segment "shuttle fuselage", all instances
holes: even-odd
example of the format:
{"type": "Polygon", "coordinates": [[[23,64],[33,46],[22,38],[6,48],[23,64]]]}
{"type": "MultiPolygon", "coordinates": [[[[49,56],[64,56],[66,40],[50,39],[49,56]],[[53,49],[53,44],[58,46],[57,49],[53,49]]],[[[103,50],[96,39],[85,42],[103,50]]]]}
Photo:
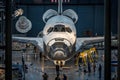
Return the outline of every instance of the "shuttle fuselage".
{"type": "Polygon", "coordinates": [[[61,8],[62,8],[62,7],[60,2],[60,8],[57,9],[61,9],[57,11],[50,9],[45,12],[43,16],[43,21],[45,22],[45,26],[43,30],[43,38],[44,50],[44,54],[51,60],[56,61],[60,60],[58,61],[65,61],[70,59],[73,54],[74,56],[76,41],[76,32],[75,23],[77,22],[78,18],[77,14],[72,10],[70,9],[68,9],[63,12],[61,8]]]}
{"type": "Polygon", "coordinates": [[[64,60],[68,58],[75,49],[75,45],[74,47],[76,40],[76,29],[74,24],[72,20],[69,18],[65,16],[61,15],[56,15],[58,16],[55,16],[47,21],[47,22],[43,30],[43,36],[44,34],[43,38],[45,51],[50,59],[57,60],[55,59],[60,60],[64,60]]]}

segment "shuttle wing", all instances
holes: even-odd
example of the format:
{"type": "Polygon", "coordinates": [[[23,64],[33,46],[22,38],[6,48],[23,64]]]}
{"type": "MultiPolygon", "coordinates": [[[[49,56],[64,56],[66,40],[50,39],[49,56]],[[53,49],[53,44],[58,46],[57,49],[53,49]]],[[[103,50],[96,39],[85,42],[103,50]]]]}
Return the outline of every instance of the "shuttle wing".
{"type": "Polygon", "coordinates": [[[76,43],[76,51],[80,50],[82,47],[83,46],[84,46],[91,43],[96,42],[104,41],[104,37],[80,37],[82,38],[77,38],[76,43]]]}
{"type": "MultiPolygon", "coordinates": [[[[82,38],[78,37],[76,41],[76,51],[79,51],[82,47],[87,45],[90,44],[101,42],[104,42],[104,37],[80,37],[82,38]]],[[[27,43],[31,43],[38,47],[43,53],[44,48],[43,50],[43,39],[38,37],[34,38],[36,37],[12,37],[13,41],[23,42],[27,43]]],[[[112,37],[112,39],[115,39],[115,37],[112,37]]]]}
{"type": "Polygon", "coordinates": [[[12,40],[15,41],[28,43],[31,43],[38,47],[40,50],[41,51],[43,52],[43,39],[38,37],[34,38],[36,37],[12,37],[12,40]]]}
{"type": "MultiPolygon", "coordinates": [[[[87,46],[86,45],[100,42],[104,42],[104,37],[83,37],[81,38],[77,38],[76,45],[76,51],[80,50],[83,46],[87,46]]],[[[111,39],[115,39],[115,37],[111,37],[111,39]]]]}

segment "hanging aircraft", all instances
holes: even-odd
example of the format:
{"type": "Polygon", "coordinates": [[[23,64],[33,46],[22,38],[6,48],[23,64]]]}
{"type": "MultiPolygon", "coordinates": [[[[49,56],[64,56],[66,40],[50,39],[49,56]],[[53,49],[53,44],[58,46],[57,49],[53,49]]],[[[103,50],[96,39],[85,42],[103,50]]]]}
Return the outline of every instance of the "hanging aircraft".
{"type": "MultiPolygon", "coordinates": [[[[56,11],[52,9],[47,10],[44,14],[43,17],[43,21],[45,22],[45,26],[43,30],[43,34],[42,38],[40,37],[33,38],[31,37],[14,37],[11,39],[18,41],[23,42],[27,41],[26,42],[32,43],[39,47],[40,51],[42,51],[45,56],[50,60],[54,62],[56,65],[56,62],[62,62],[64,65],[66,61],[71,59],[74,55],[76,55],[82,47],[83,46],[88,45],[86,44],[97,42],[104,41],[104,37],[93,37],[81,38],[77,38],[76,36],[76,32],[75,23],[76,23],[78,19],[78,14],[77,16],[76,12],[71,9],[68,9],[64,11],[63,10],[62,6],[63,0],[58,0],[58,11],[56,11]]],[[[23,29],[24,31],[24,28],[20,29],[22,30],[23,29]]]]}

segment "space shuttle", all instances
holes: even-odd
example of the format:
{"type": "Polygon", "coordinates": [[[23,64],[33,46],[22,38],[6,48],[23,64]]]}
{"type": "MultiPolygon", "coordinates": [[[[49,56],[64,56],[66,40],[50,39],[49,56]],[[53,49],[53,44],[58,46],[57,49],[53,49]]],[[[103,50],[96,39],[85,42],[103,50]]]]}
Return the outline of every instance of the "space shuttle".
{"type": "Polygon", "coordinates": [[[54,9],[50,9],[45,12],[43,16],[43,20],[45,23],[46,24],[43,30],[43,40],[45,55],[47,55],[47,56],[50,60],[57,61],[64,61],[68,60],[72,56],[75,51],[76,37],[76,32],[75,23],[77,22],[78,18],[77,14],[76,13],[76,12],[71,9],[66,9],[68,10],[63,11],[62,4],[62,0],[59,0],[58,5],[58,11],[52,10],[54,9]]]}
{"type": "MultiPolygon", "coordinates": [[[[63,64],[64,65],[66,61],[70,60],[81,48],[81,47],[91,43],[99,42],[100,41],[104,41],[104,37],[93,37],[77,38],[76,33],[77,33],[76,30],[75,24],[78,20],[78,16],[75,11],[71,9],[66,9],[68,10],[63,11],[63,7],[62,6],[63,0],[58,0],[58,11],[56,11],[52,9],[47,10],[43,15],[43,21],[45,22],[45,26],[43,30],[43,34],[42,38],[40,37],[15,37],[11,38],[15,41],[22,42],[22,41],[25,42],[25,41],[33,44],[37,46],[42,53],[51,61],[52,61],[56,64],[58,62],[62,62],[63,64]]],[[[22,30],[23,29],[24,31],[24,28],[20,29],[22,30]]],[[[19,26],[16,27],[20,27],[20,24],[19,26]]],[[[26,29],[26,26],[25,27],[26,29]]]]}

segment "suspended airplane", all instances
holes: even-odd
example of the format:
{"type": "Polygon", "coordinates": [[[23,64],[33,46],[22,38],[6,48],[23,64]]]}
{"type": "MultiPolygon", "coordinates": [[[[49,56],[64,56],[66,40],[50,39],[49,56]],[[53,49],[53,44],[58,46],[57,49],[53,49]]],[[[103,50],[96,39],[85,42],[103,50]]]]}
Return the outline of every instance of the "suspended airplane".
{"type": "Polygon", "coordinates": [[[76,36],[76,32],[75,23],[76,23],[78,19],[78,14],[77,16],[76,12],[71,9],[66,9],[68,10],[63,11],[62,4],[63,3],[62,0],[58,0],[58,12],[52,9],[47,10],[44,14],[43,17],[43,21],[45,22],[45,26],[43,30],[43,35],[42,39],[41,37],[31,38],[33,37],[13,37],[13,40],[16,40],[22,42],[22,41],[24,42],[25,41],[30,43],[30,42],[34,44],[39,47],[40,51],[42,51],[47,58],[52,61],[56,64],[56,62],[62,62],[64,65],[66,61],[71,59],[77,52],[78,54],[78,52],[82,46],[87,45],[87,44],[97,42],[104,41],[104,37],[93,37],[81,38],[77,38],[76,36]]]}

